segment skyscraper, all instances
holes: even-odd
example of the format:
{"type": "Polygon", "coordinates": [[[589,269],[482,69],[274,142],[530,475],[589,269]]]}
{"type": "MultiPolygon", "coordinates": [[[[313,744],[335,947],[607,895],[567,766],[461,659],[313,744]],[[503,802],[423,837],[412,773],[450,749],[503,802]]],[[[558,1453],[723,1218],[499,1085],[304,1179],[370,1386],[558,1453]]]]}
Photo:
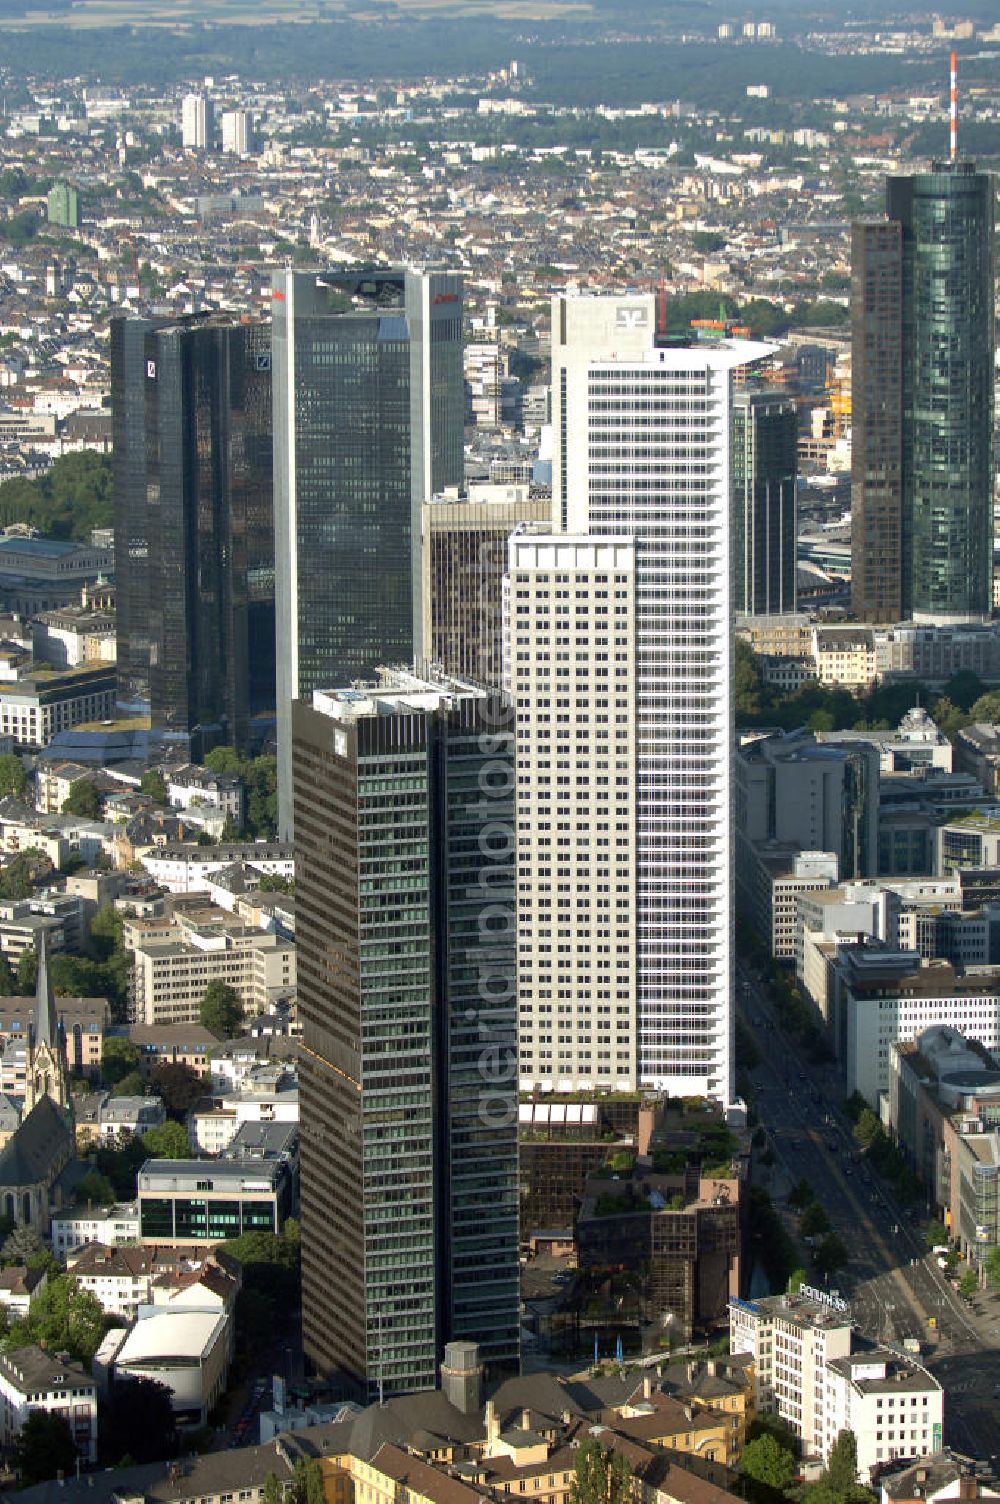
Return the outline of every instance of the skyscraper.
{"type": "Polygon", "coordinates": [[[507,609],[509,637],[508,684],[517,711],[518,979],[520,1077],[525,1089],[588,1090],[596,1088],[634,1090],[638,1083],[636,1010],[635,691],[635,547],[628,538],[515,535],[510,541],[507,609]]]}
{"type": "Polygon", "coordinates": [[[504,576],[507,569],[507,546],[510,535],[524,523],[547,529],[552,521],[550,496],[531,496],[528,484],[496,485],[471,485],[467,497],[452,491],[435,497],[422,507],[422,636],[425,658],[448,673],[496,688],[502,683],[503,665],[501,621],[504,576]]]}
{"type": "Polygon", "coordinates": [[[852,609],[861,620],[893,623],[903,619],[910,592],[903,579],[908,573],[908,547],[904,537],[902,474],[903,416],[902,338],[902,266],[900,226],[896,221],[854,223],[852,236],[852,609]]]}
{"type": "Polygon", "coordinates": [[[181,126],[182,132],[182,144],[185,149],[203,151],[210,150],[213,143],[214,123],[214,107],[212,101],[202,94],[191,93],[183,97],[181,126]]]}
{"type": "Polygon", "coordinates": [[[303,1022],[301,1179],[303,1339],[310,1363],[364,1398],[435,1386],[444,1344],[452,1339],[479,1342],[484,1361],[495,1373],[517,1366],[519,1347],[516,1010],[514,976],[513,714],[501,699],[453,681],[428,682],[397,670],[368,690],[318,691],[293,707],[300,1016],[303,1022]]]}
{"type": "Polygon", "coordinates": [[[111,333],[116,481],[116,557],[120,560],[118,608],[124,698],[148,697],[153,729],[190,735],[195,755],[219,741],[245,748],[253,715],[274,707],[274,596],[270,344],[267,326],[212,317],[176,321],[115,320],[111,333]]]}
{"type": "Polygon", "coordinates": [[[854,442],[853,507],[859,533],[853,551],[859,577],[854,604],[859,615],[874,618],[899,600],[900,616],[938,623],[982,620],[992,609],[992,531],[994,311],[993,249],[995,212],[993,178],[965,160],[934,163],[931,172],[887,180],[887,221],[855,227],[853,401],[854,442]],[[899,555],[895,551],[897,494],[899,555]]]}
{"type": "Polygon", "coordinates": [[[420,596],[420,506],[436,492],[463,482],[462,282],[456,275],[382,269],[328,275],[276,272],[273,289],[275,484],[278,674],[279,813],[283,834],[291,835],[291,706],[294,699],[324,685],[347,685],[379,666],[422,658],[420,596]]]}
{"type": "Polygon", "coordinates": [[[735,392],[733,410],[732,471],[733,516],[732,520],[733,598],[735,612],[748,615],[781,614],[796,610],[797,478],[797,415],[793,401],[777,393],[744,389],[735,392]]]}
{"type": "MultiPolygon", "coordinates": [[[[603,769],[600,776],[631,783],[632,809],[620,817],[634,846],[635,978],[633,998],[639,1083],[676,1093],[707,1094],[728,1102],[732,1092],[732,733],[731,462],[733,372],[771,354],[771,346],[744,341],[676,343],[657,333],[653,295],[556,298],[553,308],[554,516],[560,529],[575,537],[624,539],[635,546],[634,766],[629,774],[603,769]]],[[[577,651],[595,652],[595,669],[611,666],[610,654],[627,653],[607,632],[577,651]]],[[[562,918],[556,945],[580,938],[571,918],[562,918]]],[[[557,665],[571,663],[569,641],[554,644],[557,665]]],[[[612,714],[610,703],[594,713],[612,714]]]]}

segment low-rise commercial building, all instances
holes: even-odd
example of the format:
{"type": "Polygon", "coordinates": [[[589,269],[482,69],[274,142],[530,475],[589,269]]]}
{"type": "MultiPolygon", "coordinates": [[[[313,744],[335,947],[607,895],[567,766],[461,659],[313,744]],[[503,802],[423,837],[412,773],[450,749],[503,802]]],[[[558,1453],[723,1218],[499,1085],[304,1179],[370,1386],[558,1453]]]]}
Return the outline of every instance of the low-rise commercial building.
{"type": "Polygon", "coordinates": [[[925,963],[918,952],[894,950],[872,940],[838,945],[830,974],[830,1019],[832,1042],[845,1072],[848,1093],[858,1091],[873,1108],[878,1108],[881,1095],[889,1092],[891,1048],[896,1041],[914,1038],[932,1025],[947,1025],[980,1040],[989,1051],[1000,1049],[1000,968],[973,968],[960,975],[952,964],[941,959],[925,963]]]}
{"type": "Polygon", "coordinates": [[[116,694],[116,673],[113,666],[88,664],[78,668],[55,671],[34,670],[13,678],[0,677],[0,735],[10,736],[17,750],[38,751],[46,747],[56,734],[85,722],[106,720],[113,717],[116,694]]]}
{"type": "Polygon", "coordinates": [[[113,1374],[120,1379],[148,1378],[164,1385],[170,1390],[175,1420],[181,1426],[197,1427],[205,1425],[209,1414],[225,1389],[229,1360],[228,1316],[205,1311],[183,1310],[152,1314],[134,1324],[118,1350],[113,1363],[113,1374]]]}
{"type": "Polygon", "coordinates": [[[857,1444],[858,1477],[868,1483],[886,1462],[898,1458],[925,1457],[941,1450],[943,1435],[943,1393],[941,1384],[920,1364],[891,1351],[876,1349],[835,1358],[827,1365],[825,1391],[825,1435],[835,1438],[844,1429],[853,1433],[857,1444]]]}
{"type": "MultiPolygon", "coordinates": [[[[133,1022],[150,1026],[188,1024],[197,1022],[202,998],[211,981],[220,981],[234,988],[248,1016],[264,1012],[275,1000],[288,996],[296,984],[295,945],[276,934],[246,925],[219,910],[206,920],[197,915],[177,915],[165,935],[161,925],[134,941],[131,1001],[133,1022]]],[[[133,932],[138,937],[142,928],[134,925],[133,932]]]]}
{"type": "Polygon", "coordinates": [[[215,1244],[251,1231],[280,1232],[293,1207],[293,1174],[285,1159],[255,1160],[148,1160],[137,1177],[141,1240],[146,1243],[215,1244]]]}

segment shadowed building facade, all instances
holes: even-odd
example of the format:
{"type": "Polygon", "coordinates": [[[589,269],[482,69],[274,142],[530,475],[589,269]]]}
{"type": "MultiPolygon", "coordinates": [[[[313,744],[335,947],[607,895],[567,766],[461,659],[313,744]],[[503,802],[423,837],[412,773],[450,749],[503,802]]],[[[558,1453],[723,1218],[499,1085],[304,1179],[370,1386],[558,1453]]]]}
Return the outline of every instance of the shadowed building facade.
{"type": "Polygon", "coordinates": [[[368,689],[321,692],[295,703],[293,716],[299,1002],[303,1031],[300,1065],[303,1341],[307,1358],[318,1371],[363,1398],[435,1387],[445,1342],[475,1341],[489,1370],[517,1368],[519,1346],[516,1011],[514,977],[513,716],[501,700],[448,680],[430,682],[396,671],[368,689]]]}
{"type": "Polygon", "coordinates": [[[148,698],[153,729],[192,736],[195,756],[219,742],[246,748],[252,715],[274,711],[274,560],[272,480],[270,337],[266,325],[209,317],[172,322],[115,320],[112,335],[112,385],[115,408],[116,558],[123,558],[118,610],[123,656],[121,698],[148,698]]]}
{"type": "Polygon", "coordinates": [[[364,269],[328,275],[276,272],[272,292],[275,379],[274,392],[279,816],[283,835],[291,837],[292,797],[290,760],[292,701],[325,684],[348,685],[383,664],[406,663],[422,657],[420,595],[420,506],[436,492],[463,482],[462,280],[457,275],[385,269],[364,269]]]}

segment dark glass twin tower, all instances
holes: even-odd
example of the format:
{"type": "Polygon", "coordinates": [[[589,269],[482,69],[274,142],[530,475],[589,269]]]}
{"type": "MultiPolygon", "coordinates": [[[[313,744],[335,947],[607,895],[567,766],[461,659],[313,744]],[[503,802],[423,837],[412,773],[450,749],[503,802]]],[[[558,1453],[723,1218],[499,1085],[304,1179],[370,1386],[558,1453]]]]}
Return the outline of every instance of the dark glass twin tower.
{"type": "Polygon", "coordinates": [[[852,348],[852,605],[859,619],[888,622],[905,619],[941,623],[983,620],[992,609],[992,544],[994,305],[993,250],[995,208],[993,178],[966,161],[935,163],[930,173],[887,179],[886,219],[857,223],[853,229],[852,348]]]}
{"type": "Polygon", "coordinates": [[[190,738],[190,752],[198,757],[218,742],[246,748],[253,715],[274,713],[274,551],[272,485],[270,330],[264,324],[204,316],[175,321],[118,318],[111,330],[119,695],[124,702],[148,701],[153,729],[190,738]]]}

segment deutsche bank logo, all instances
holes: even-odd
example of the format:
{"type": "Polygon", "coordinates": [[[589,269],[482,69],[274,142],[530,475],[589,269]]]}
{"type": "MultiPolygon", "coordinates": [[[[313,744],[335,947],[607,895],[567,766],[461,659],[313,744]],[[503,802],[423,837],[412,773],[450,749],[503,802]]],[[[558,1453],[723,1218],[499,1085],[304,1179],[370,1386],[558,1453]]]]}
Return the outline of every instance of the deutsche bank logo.
{"type": "Polygon", "coordinates": [[[255,369],[259,372],[266,372],[271,370],[271,357],[270,353],[258,353],[255,358],[255,369]]]}
{"type": "Polygon", "coordinates": [[[634,329],[646,327],[648,323],[648,311],[645,307],[633,305],[623,305],[616,308],[616,327],[623,329],[634,329]]]}
{"type": "Polygon", "coordinates": [[[156,364],[155,360],[147,360],[146,367],[147,379],[156,379],[156,364]]]}

